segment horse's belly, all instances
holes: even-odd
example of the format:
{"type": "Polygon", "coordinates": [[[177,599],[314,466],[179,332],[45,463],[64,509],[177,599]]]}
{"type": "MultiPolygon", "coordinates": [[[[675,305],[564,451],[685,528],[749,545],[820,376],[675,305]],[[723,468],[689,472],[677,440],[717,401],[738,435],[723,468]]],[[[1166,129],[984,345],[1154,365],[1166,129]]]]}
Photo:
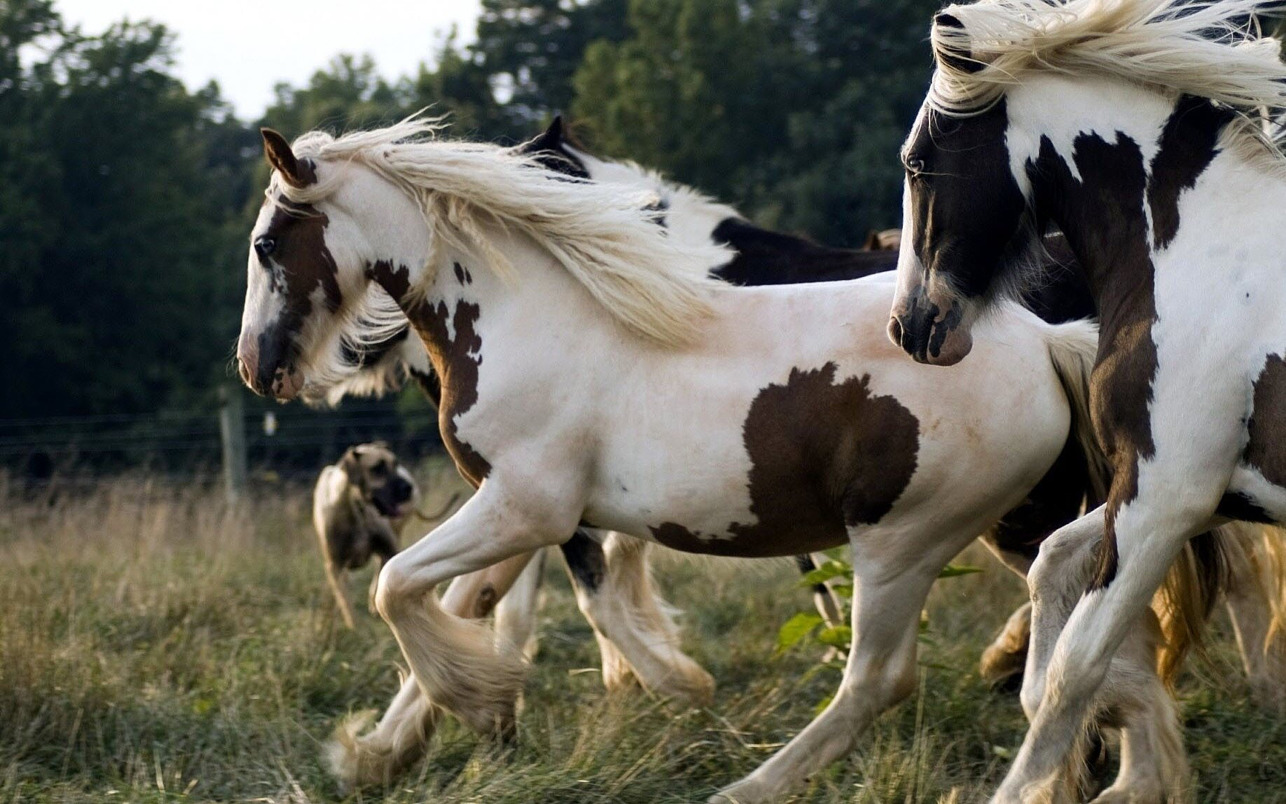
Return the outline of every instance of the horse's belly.
{"type": "Polygon", "coordinates": [[[844,544],[849,528],[878,523],[908,486],[916,469],[920,432],[919,421],[895,397],[871,392],[869,375],[843,375],[832,361],[812,370],[793,369],[782,383],[770,383],[757,392],[742,419],[725,423],[674,460],[675,446],[656,450],[663,458],[647,473],[660,481],[648,481],[628,505],[629,485],[623,481],[605,492],[603,501],[587,510],[587,520],[596,525],[621,529],[683,551],[749,557],[790,555],[844,544]]]}

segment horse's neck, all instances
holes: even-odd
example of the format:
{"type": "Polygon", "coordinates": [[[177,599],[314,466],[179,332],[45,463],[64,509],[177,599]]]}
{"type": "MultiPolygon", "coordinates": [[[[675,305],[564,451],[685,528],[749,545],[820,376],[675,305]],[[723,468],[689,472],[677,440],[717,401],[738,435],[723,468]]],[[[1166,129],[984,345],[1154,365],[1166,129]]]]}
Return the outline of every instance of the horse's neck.
{"type": "Polygon", "coordinates": [[[432,368],[440,378],[443,399],[449,401],[462,375],[475,374],[484,344],[497,362],[501,352],[534,350],[553,333],[576,329],[578,340],[592,338],[594,332],[611,325],[604,310],[591,299],[586,291],[547,254],[524,236],[488,230],[490,241],[510,260],[517,277],[507,282],[481,255],[461,253],[451,248],[442,249],[435,264],[417,263],[425,268],[387,271],[377,266],[373,276],[396,299],[423,345],[420,360],[410,361],[412,369],[432,368]]]}
{"type": "Polygon", "coordinates": [[[1165,245],[1178,226],[1177,199],[1209,164],[1201,158],[1202,148],[1212,147],[1226,121],[1208,101],[1178,100],[1164,98],[1140,88],[1120,85],[1116,82],[1074,82],[1063,79],[1043,79],[1041,86],[1012,93],[1007,105],[1011,125],[1036,135],[1009,135],[1011,158],[1030,185],[1037,209],[1061,229],[1082,266],[1106,328],[1110,328],[1120,305],[1132,304],[1142,283],[1151,288],[1154,252],[1165,245]],[[1032,92],[1044,95],[1039,101],[1032,99],[1032,92]]]}

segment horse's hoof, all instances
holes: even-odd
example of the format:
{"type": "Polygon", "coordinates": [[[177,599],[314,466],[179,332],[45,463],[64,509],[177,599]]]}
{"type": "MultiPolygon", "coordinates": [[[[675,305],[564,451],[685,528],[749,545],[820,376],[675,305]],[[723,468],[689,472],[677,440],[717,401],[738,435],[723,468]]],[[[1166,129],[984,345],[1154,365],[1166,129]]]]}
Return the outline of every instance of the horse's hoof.
{"type": "Polygon", "coordinates": [[[980,675],[993,691],[1009,693],[1021,690],[1026,661],[1026,651],[1018,652],[1011,652],[993,647],[986,650],[981,659],[979,669],[980,675]]]}

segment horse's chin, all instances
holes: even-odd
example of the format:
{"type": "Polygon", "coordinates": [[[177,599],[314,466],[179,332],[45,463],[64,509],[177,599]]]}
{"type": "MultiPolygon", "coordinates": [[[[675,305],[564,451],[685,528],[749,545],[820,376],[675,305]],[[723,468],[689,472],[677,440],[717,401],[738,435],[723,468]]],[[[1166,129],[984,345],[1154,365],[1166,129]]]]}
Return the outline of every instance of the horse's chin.
{"type": "Polygon", "coordinates": [[[273,382],[271,391],[273,398],[279,402],[289,402],[298,397],[305,387],[305,377],[302,371],[294,367],[286,369],[279,369],[273,382]]]}
{"type": "Polygon", "coordinates": [[[941,366],[952,366],[958,364],[968,356],[972,349],[973,342],[970,332],[966,330],[954,330],[948,336],[940,347],[936,350],[929,348],[925,353],[915,356],[916,360],[928,365],[941,366]]]}

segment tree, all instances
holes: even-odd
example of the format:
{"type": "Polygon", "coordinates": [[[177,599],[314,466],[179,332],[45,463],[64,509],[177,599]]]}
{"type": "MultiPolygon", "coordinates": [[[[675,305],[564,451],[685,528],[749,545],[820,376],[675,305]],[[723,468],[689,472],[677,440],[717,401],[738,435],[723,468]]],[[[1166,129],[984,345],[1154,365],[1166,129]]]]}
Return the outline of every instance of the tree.
{"type": "MultiPolygon", "coordinates": [[[[217,89],[191,96],[172,74],[171,38],[161,25],[119,24],[97,38],[64,31],[49,17],[38,30],[54,38],[47,58],[17,72],[0,101],[21,112],[5,119],[11,130],[0,136],[0,147],[17,149],[19,158],[2,160],[8,180],[0,200],[0,230],[16,233],[0,260],[0,331],[9,351],[0,368],[0,415],[11,417],[79,412],[124,412],[155,409],[173,401],[184,389],[206,389],[224,369],[230,338],[226,278],[240,267],[216,262],[230,257],[228,223],[234,211],[225,204],[239,178],[230,162],[223,176],[211,170],[210,134],[230,121],[217,118],[217,89]]],[[[14,20],[32,19],[31,7],[11,2],[0,15],[0,31],[23,30],[14,20]]]]}
{"type": "Polygon", "coordinates": [[[629,30],[626,20],[628,0],[588,0],[584,2],[566,2],[562,0],[482,0],[482,13],[477,26],[477,41],[472,50],[491,81],[507,91],[505,106],[513,125],[529,128],[554,113],[569,111],[573,98],[572,77],[581,63],[587,47],[595,41],[617,42],[627,37],[629,30]]]}
{"type": "Polygon", "coordinates": [[[931,63],[923,32],[934,6],[923,0],[635,0],[629,5],[629,38],[591,44],[574,78],[576,114],[596,146],[611,154],[634,158],[736,204],[766,224],[801,230],[838,245],[861,242],[870,227],[896,225],[900,178],[896,157],[897,146],[913,119],[931,63]]]}

